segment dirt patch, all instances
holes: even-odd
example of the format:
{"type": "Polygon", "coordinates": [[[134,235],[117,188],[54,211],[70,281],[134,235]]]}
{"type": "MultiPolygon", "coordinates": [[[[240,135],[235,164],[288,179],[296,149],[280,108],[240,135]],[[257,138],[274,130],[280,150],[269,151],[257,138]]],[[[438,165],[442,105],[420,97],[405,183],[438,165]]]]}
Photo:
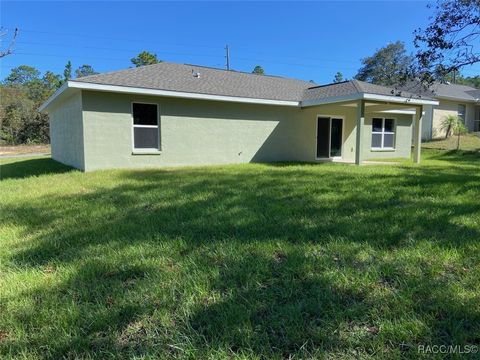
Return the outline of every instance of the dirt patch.
{"type": "Polygon", "coordinates": [[[6,331],[0,330],[0,342],[4,341],[6,338],[7,340],[8,334],[6,331]]]}
{"type": "Polygon", "coordinates": [[[49,154],[50,152],[50,145],[19,145],[17,146],[0,146],[0,155],[16,155],[34,153],[42,153],[49,154]]]}

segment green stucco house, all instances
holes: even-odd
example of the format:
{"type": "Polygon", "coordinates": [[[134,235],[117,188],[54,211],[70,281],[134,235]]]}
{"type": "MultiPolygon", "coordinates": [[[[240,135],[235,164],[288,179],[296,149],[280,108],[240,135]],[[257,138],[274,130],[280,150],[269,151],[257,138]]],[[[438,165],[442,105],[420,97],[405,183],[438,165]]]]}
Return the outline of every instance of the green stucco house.
{"type": "Polygon", "coordinates": [[[410,157],[414,144],[414,159],[419,162],[423,106],[439,105],[436,100],[420,95],[355,80],[320,86],[305,81],[190,65],[163,62],[158,64],[89,76],[68,81],[40,108],[50,115],[51,146],[53,159],[85,171],[112,168],[150,167],[258,162],[295,161],[307,162],[340,161],[359,164],[368,159],[410,157]]]}

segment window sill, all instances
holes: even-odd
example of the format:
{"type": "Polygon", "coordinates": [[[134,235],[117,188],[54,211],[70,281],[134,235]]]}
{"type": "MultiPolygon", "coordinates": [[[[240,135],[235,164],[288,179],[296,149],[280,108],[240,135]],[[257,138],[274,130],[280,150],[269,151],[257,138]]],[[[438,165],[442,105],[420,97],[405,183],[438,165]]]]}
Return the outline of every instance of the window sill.
{"type": "Polygon", "coordinates": [[[371,151],[374,152],[394,152],[397,150],[394,148],[371,148],[371,151]]]}
{"type": "Polygon", "coordinates": [[[159,150],[133,150],[132,153],[132,155],[161,155],[162,152],[159,150]]]}

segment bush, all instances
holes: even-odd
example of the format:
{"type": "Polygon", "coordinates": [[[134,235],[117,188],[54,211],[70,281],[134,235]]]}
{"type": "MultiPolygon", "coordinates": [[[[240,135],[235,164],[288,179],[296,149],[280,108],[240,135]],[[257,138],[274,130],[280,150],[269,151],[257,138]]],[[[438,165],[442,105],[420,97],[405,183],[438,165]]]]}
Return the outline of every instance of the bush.
{"type": "Polygon", "coordinates": [[[30,143],[49,143],[49,123],[48,116],[37,111],[38,103],[30,99],[24,89],[6,87],[2,86],[0,95],[2,99],[0,114],[0,139],[4,143],[11,145],[30,143]]]}

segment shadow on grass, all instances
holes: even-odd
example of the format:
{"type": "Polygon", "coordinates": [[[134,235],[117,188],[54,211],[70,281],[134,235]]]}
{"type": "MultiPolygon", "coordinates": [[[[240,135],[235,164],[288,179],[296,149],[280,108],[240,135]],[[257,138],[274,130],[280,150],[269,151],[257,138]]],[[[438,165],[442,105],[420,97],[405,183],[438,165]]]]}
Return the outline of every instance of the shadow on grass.
{"type": "Polygon", "coordinates": [[[0,180],[19,178],[24,178],[48,174],[54,174],[63,173],[76,170],[68,166],[62,164],[50,158],[36,158],[34,159],[30,159],[19,161],[15,158],[15,162],[10,162],[0,163],[0,180]]]}
{"type": "Polygon", "coordinates": [[[433,155],[429,158],[437,160],[443,160],[448,161],[453,163],[461,163],[471,165],[475,165],[480,166],[480,151],[451,150],[447,151],[433,151],[433,155]]]}
{"type": "Polygon", "coordinates": [[[276,358],[318,356],[346,357],[355,354],[415,357],[418,343],[457,344],[479,342],[480,318],[476,296],[461,296],[468,288],[468,270],[480,256],[477,245],[480,231],[474,224],[457,221],[479,217],[480,205],[473,196],[479,192],[480,174],[476,168],[425,167],[391,169],[387,172],[344,166],[277,166],[262,166],[164,171],[154,170],[118,172],[113,186],[97,186],[81,193],[31,199],[5,204],[1,221],[8,226],[20,225],[28,241],[13,252],[11,259],[19,268],[43,271],[52,267],[74,269],[63,280],[36,286],[14,295],[32,306],[28,309],[8,314],[10,321],[26,329],[28,336],[6,343],[11,354],[48,345],[48,358],[94,356],[223,357],[239,354],[253,357],[276,358]],[[450,264],[443,258],[453,250],[455,256],[450,264]],[[462,200],[450,195],[454,190],[462,200]]]}

